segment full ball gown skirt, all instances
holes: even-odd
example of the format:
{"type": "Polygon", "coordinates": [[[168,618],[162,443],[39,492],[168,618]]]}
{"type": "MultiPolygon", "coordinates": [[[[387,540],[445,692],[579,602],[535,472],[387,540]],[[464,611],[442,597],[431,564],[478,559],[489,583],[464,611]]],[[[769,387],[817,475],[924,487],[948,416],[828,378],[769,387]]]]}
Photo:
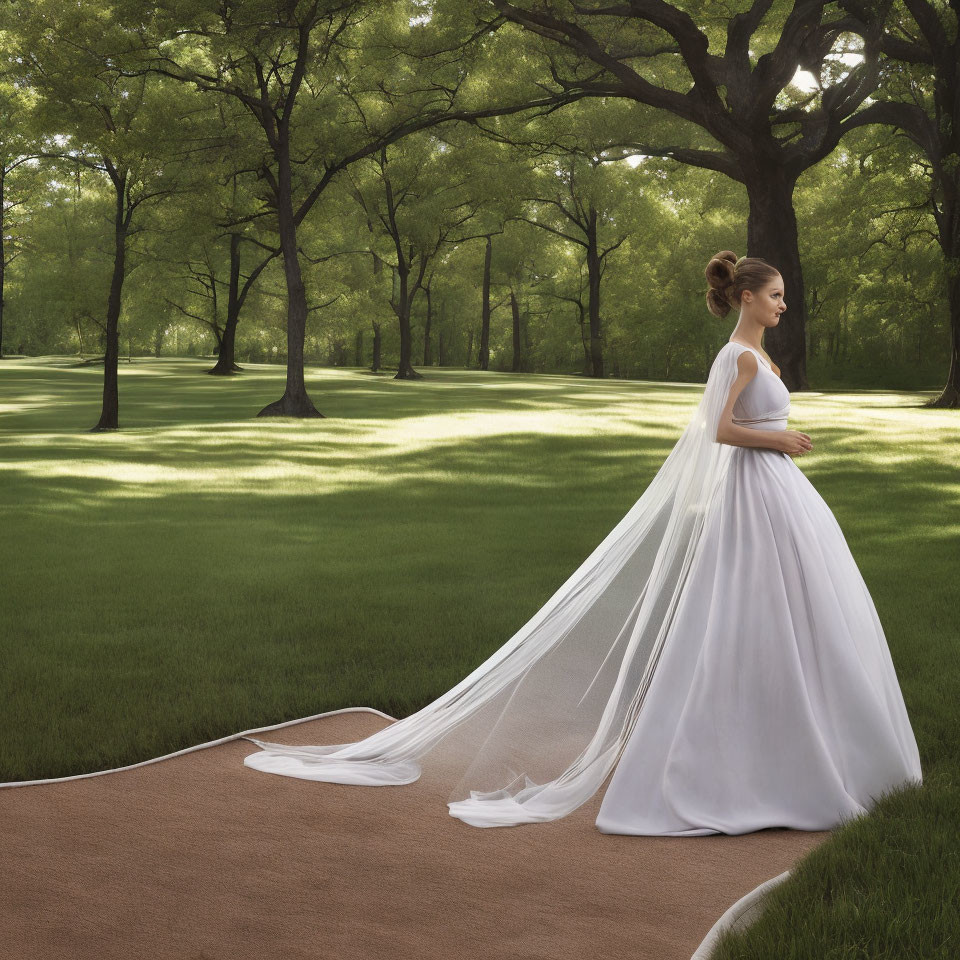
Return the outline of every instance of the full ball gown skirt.
{"type": "MultiPolygon", "coordinates": [[[[737,446],[721,494],[721,505],[704,531],[671,631],[636,723],[606,789],[595,824],[604,833],[677,836],[744,833],[771,827],[822,831],[867,811],[880,794],[910,780],[921,781],[919,753],[875,606],[833,513],[788,453],[737,446]]],[[[734,408],[734,421],[756,429],[786,429],[790,393],[758,352],[758,372],[741,393],[734,408]]]]}

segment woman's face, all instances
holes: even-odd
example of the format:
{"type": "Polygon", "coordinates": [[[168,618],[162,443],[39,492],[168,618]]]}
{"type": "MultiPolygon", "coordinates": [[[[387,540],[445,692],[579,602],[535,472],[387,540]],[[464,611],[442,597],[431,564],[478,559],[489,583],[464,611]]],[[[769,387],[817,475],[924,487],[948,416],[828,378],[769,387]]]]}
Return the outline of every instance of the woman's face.
{"type": "Polygon", "coordinates": [[[748,309],[751,316],[765,327],[776,326],[779,322],[779,318],[786,308],[784,297],[784,287],[782,277],[778,275],[756,291],[745,291],[742,298],[744,306],[748,309]]]}

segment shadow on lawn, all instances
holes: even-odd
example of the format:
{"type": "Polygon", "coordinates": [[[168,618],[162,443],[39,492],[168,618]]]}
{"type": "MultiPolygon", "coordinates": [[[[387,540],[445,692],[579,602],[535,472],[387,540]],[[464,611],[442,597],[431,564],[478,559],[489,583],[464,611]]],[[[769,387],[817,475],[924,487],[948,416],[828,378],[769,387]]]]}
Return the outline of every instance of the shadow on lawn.
{"type": "MultiPolygon", "coordinates": [[[[595,409],[598,403],[631,408],[640,393],[657,396],[664,404],[683,406],[696,400],[703,386],[614,381],[593,381],[572,377],[517,375],[432,368],[424,381],[371,380],[360,371],[347,368],[323,369],[307,368],[307,387],[321,412],[331,419],[397,419],[456,411],[480,413],[516,410],[595,409]]],[[[147,360],[120,370],[120,417],[122,430],[186,423],[253,421],[257,413],[274,394],[282,392],[283,372],[280,366],[248,371],[241,377],[222,380],[205,375],[206,363],[181,360],[147,360]]],[[[3,428],[27,431],[78,430],[98,414],[102,385],[94,370],[23,361],[0,368],[2,388],[8,407],[3,428]],[[35,394],[40,383],[44,393],[35,394]]]]}
{"type": "MultiPolygon", "coordinates": [[[[63,412],[76,416],[75,390],[95,395],[98,384],[70,379],[42,391],[63,401],[41,411],[26,411],[3,434],[5,535],[14,546],[5,570],[0,717],[6,731],[0,779],[61,775],[143,759],[243,729],[363,702],[400,716],[434,699],[505,642],[577,567],[642,493],[672,448],[703,387],[561,383],[488,387],[483,374],[445,372],[428,393],[422,383],[372,382],[348,371],[323,379],[330,407],[341,406],[343,421],[223,423],[221,402],[236,409],[278,385],[214,381],[162,383],[162,361],[153,376],[161,393],[175,387],[204,418],[192,426],[172,415],[161,427],[101,437],[64,433],[63,412]],[[408,449],[392,439],[408,417],[566,411],[597,411],[554,433],[536,431],[537,420],[485,435],[414,436],[408,449]]],[[[891,424],[812,428],[816,453],[796,462],[836,513],[884,623],[925,762],[957,753],[950,731],[960,693],[957,672],[940,668],[955,659],[956,558],[960,480],[943,447],[943,432],[911,433],[891,424]]],[[[29,390],[29,377],[12,382],[4,371],[5,401],[29,390]]],[[[798,422],[816,422],[817,406],[797,403],[798,422]]],[[[128,394],[155,389],[130,381],[128,394]]],[[[149,396],[128,407],[151,410],[149,396]]]]}

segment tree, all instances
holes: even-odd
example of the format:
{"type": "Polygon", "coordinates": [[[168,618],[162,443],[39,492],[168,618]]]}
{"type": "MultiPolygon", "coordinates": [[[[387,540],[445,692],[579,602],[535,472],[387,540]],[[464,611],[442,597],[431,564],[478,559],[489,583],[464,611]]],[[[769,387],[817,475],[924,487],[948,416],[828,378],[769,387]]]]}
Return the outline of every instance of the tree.
{"type": "Polygon", "coordinates": [[[747,11],[730,16],[702,14],[703,30],[684,9],[658,0],[633,0],[590,8],[560,0],[521,4],[502,0],[491,0],[500,21],[509,21],[546,40],[547,64],[555,89],[604,98],[623,98],[664,111],[681,120],[683,134],[693,145],[673,146],[655,135],[625,138],[616,135],[597,148],[665,157],[719,172],[743,184],[748,196],[747,254],[766,258],[781,271],[792,306],[779,325],[767,332],[766,347],[781,369],[784,381],[792,390],[807,388],[805,346],[806,309],[793,200],[795,185],[802,172],[831,153],[850,126],[847,120],[878,85],[876,36],[881,18],[875,15],[867,25],[853,15],[828,14],[828,0],[796,0],[780,26],[771,23],[771,0],[756,0],[747,11]],[[835,47],[855,28],[866,38],[862,62],[848,70],[835,47]],[[790,85],[800,68],[816,78],[817,94],[804,95],[790,85]],[[723,55],[709,53],[710,43],[726,36],[723,55]],[[772,47],[754,62],[752,48],[772,47]]]}
{"type": "Polygon", "coordinates": [[[173,117],[182,113],[182,99],[175,98],[169,84],[149,83],[145,77],[125,78],[117,66],[118,52],[130,47],[130,35],[112,7],[91,8],[60,0],[46,0],[37,3],[9,5],[5,14],[6,25],[14,32],[21,45],[20,65],[25,80],[40,97],[36,108],[44,128],[60,131],[56,140],[50,137],[39,154],[93,169],[108,179],[113,189],[113,265],[105,316],[104,384],[101,416],[93,431],[116,430],[119,424],[118,370],[120,321],[124,282],[131,268],[128,262],[128,244],[142,228],[133,223],[140,209],[155,203],[173,192],[172,156],[164,156],[164,146],[171,145],[170,129],[176,129],[173,117]]]}
{"type": "Polygon", "coordinates": [[[589,331],[589,367],[591,376],[601,378],[605,377],[601,324],[601,283],[608,256],[624,242],[629,233],[618,230],[619,236],[605,246],[601,239],[601,228],[616,222],[610,203],[616,201],[616,194],[603,190],[602,171],[598,171],[599,161],[585,162],[573,152],[560,164],[548,162],[540,180],[541,194],[531,199],[533,207],[531,215],[517,217],[582,248],[587,278],[587,320],[589,331]]]}
{"type": "Polygon", "coordinates": [[[41,184],[36,165],[36,158],[31,152],[31,145],[24,131],[29,122],[29,110],[23,92],[6,76],[0,78],[0,360],[3,356],[4,310],[6,305],[5,294],[5,281],[7,269],[22,252],[23,244],[17,210],[23,207],[30,195],[36,193],[41,184]]]}
{"type": "Polygon", "coordinates": [[[271,236],[261,237],[261,220],[245,220],[250,204],[244,202],[243,190],[236,172],[205,168],[198,188],[183,196],[183,203],[175,205],[173,220],[167,231],[164,255],[172,264],[184,285],[182,293],[165,299],[180,315],[195,320],[214,336],[217,361],[207,373],[217,376],[233,376],[243,369],[236,363],[236,337],[241,314],[251,292],[263,272],[280,254],[280,249],[270,247],[271,236]]]}
{"type": "Polygon", "coordinates": [[[287,287],[287,381],[283,396],[260,411],[260,415],[321,416],[307,394],[304,381],[303,354],[307,309],[297,234],[304,220],[338,173],[411,134],[439,124],[540,108],[551,110],[582,95],[562,93],[504,105],[464,109],[458,95],[465,78],[464,64],[475,38],[472,24],[467,30],[459,19],[449,29],[417,29],[405,3],[375,3],[371,0],[236,0],[227,7],[216,0],[159,0],[151,38],[142,52],[146,68],[194,85],[201,91],[236,100],[249,114],[260,133],[264,149],[255,172],[265,186],[262,215],[275,216],[287,287]]]}
{"type": "MultiPolygon", "coordinates": [[[[907,137],[929,164],[930,184],[929,204],[937,227],[936,237],[945,260],[950,322],[950,352],[946,384],[932,406],[960,408],[960,10],[955,2],[948,6],[923,0],[904,0],[886,22],[879,47],[890,60],[908,69],[889,70],[888,96],[870,105],[849,121],[848,127],[879,123],[896,127],[907,137]],[[916,65],[928,68],[920,78],[909,67],[916,65]]],[[[863,3],[844,0],[843,5],[857,17],[864,18],[863,3]]]]}
{"type": "Polygon", "coordinates": [[[451,161],[436,138],[424,134],[408,138],[389,152],[385,146],[369,165],[375,176],[363,191],[354,180],[354,196],[363,209],[368,225],[376,222],[382,235],[392,245],[393,263],[374,251],[374,257],[391,267],[392,279],[390,303],[399,324],[400,344],[397,379],[421,379],[422,375],[413,368],[412,310],[417,295],[429,280],[431,266],[444,244],[464,242],[459,232],[477,213],[477,204],[463,189],[465,181],[469,180],[469,168],[455,175],[450,169],[451,161]]]}

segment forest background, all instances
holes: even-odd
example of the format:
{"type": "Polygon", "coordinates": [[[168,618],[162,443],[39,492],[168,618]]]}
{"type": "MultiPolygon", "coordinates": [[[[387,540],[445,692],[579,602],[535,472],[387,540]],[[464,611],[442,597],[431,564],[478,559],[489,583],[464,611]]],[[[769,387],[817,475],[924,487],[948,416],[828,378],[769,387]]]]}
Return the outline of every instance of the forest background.
{"type": "Polygon", "coordinates": [[[955,63],[956,11],[944,4],[754,4],[737,13],[718,3],[662,5],[304,2],[84,4],[42,0],[5,5],[0,23],[2,251],[0,345],[5,355],[75,354],[85,362],[106,362],[103,429],[117,425],[115,364],[134,357],[209,356],[213,373],[236,374],[244,364],[287,363],[289,385],[278,413],[314,415],[302,381],[302,365],[367,367],[414,379],[430,366],[702,382],[731,325],[705,312],[703,268],[718,249],[767,258],[785,274],[788,312],[764,342],[791,388],[937,389],[941,405],[957,404],[958,244],[955,63]]]}

